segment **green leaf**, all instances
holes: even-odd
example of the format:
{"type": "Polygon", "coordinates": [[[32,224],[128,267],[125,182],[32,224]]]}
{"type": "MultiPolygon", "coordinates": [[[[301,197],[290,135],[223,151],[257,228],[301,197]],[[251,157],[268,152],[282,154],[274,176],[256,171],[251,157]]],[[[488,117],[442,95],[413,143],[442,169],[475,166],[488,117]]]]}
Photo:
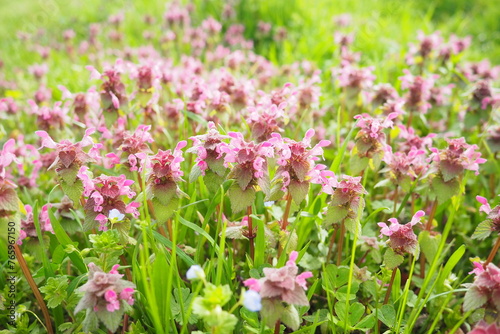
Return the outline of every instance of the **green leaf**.
{"type": "MultiPolygon", "coordinates": [[[[170,301],[170,305],[172,313],[175,319],[180,325],[184,325],[183,312],[182,308],[186,308],[191,302],[193,296],[190,292],[190,289],[186,288],[175,288],[173,292],[173,297],[170,301]]],[[[189,318],[188,323],[193,324],[197,321],[197,317],[192,313],[189,318]]]]}
{"type": "Polygon", "coordinates": [[[404,257],[401,255],[395,253],[392,248],[388,248],[384,256],[384,263],[388,270],[389,269],[393,269],[397,267],[404,261],[404,257]]]}
{"type": "Polygon", "coordinates": [[[47,281],[47,282],[44,286],[40,288],[40,291],[45,294],[44,299],[47,300],[47,306],[50,308],[54,308],[58,306],[66,299],[67,295],[68,280],[66,276],[60,276],[56,278],[51,276],[47,281]]]}
{"type": "Polygon", "coordinates": [[[341,267],[340,268],[333,264],[331,264],[326,266],[325,270],[323,273],[323,285],[325,288],[325,284],[330,284],[332,288],[338,288],[348,283],[349,277],[349,268],[341,267]]]}
{"type": "Polygon", "coordinates": [[[472,236],[472,239],[483,240],[489,236],[492,232],[492,225],[493,225],[491,220],[486,220],[482,222],[476,227],[476,228],[472,236]]]}
{"type": "Polygon", "coordinates": [[[358,323],[356,324],[355,328],[359,330],[365,331],[365,332],[372,328],[376,325],[376,321],[375,314],[373,313],[364,318],[358,323]]]}
{"type": "Polygon", "coordinates": [[[329,205],[327,211],[326,215],[325,215],[323,223],[325,227],[328,227],[334,224],[338,224],[340,222],[347,216],[349,212],[348,208],[344,206],[335,205],[329,205]]]}
{"type": "Polygon", "coordinates": [[[116,310],[113,312],[108,312],[107,310],[95,312],[99,320],[105,325],[108,330],[114,333],[118,328],[119,324],[121,323],[124,312],[120,309],[121,310],[116,310]]]}
{"type": "Polygon", "coordinates": [[[281,321],[287,326],[293,330],[297,330],[299,327],[301,322],[300,317],[296,308],[292,305],[287,305],[283,310],[281,318],[281,321]]]}
{"type": "Polygon", "coordinates": [[[212,246],[216,245],[215,244],[215,240],[204,230],[199,226],[192,223],[183,218],[179,213],[178,216],[179,222],[189,228],[203,236],[209,241],[212,246]]]}
{"type": "Polygon", "coordinates": [[[454,178],[446,183],[439,175],[433,178],[431,182],[431,187],[432,191],[437,198],[439,203],[443,203],[452,197],[456,195],[460,194],[460,182],[458,178],[454,178]]]}
{"type": "Polygon", "coordinates": [[[65,168],[61,169],[56,173],[61,177],[61,183],[63,182],[65,183],[69,186],[73,185],[77,180],[81,182],[77,177],[78,172],[79,168],[78,168],[77,164],[71,164],[73,165],[69,168],[65,168]]]}
{"type": "Polygon", "coordinates": [[[389,327],[393,327],[395,323],[396,319],[396,312],[393,305],[391,304],[386,304],[381,307],[378,312],[378,319],[383,322],[383,323],[389,327]]]}
{"type": "Polygon", "coordinates": [[[252,186],[245,190],[241,190],[241,189],[237,183],[234,183],[228,190],[228,194],[231,204],[232,213],[236,213],[245,209],[253,204],[256,197],[255,191],[252,186]]]}
{"type": "Polygon", "coordinates": [[[302,182],[292,181],[289,186],[289,191],[292,197],[296,204],[300,205],[300,204],[306,197],[308,193],[309,189],[309,182],[302,182]]]}
{"type": "Polygon", "coordinates": [[[190,173],[189,177],[189,181],[190,183],[194,183],[202,174],[201,170],[198,165],[194,165],[191,170],[190,173]]]}
{"type": "Polygon", "coordinates": [[[208,190],[212,193],[216,193],[219,189],[221,184],[224,182],[225,178],[224,176],[220,176],[216,173],[210,170],[206,170],[205,176],[203,178],[204,183],[208,190]]]}
{"type": "MultiPolygon", "coordinates": [[[[164,245],[166,247],[170,249],[174,248],[172,242],[156,231],[152,231],[153,235],[157,241],[164,245]]],[[[189,266],[196,264],[192,258],[190,257],[182,250],[177,246],[176,247],[176,252],[179,257],[180,258],[189,266]]]]}
{"type": "Polygon", "coordinates": [[[163,205],[157,198],[153,198],[152,202],[155,214],[155,216],[158,222],[163,223],[165,222],[171,217],[175,210],[177,210],[179,206],[179,200],[177,197],[173,197],[168,204],[169,205],[163,205]]]}
{"type": "Polygon", "coordinates": [[[419,235],[418,240],[419,238],[419,243],[423,253],[424,253],[428,262],[428,263],[432,263],[433,260],[436,255],[441,238],[441,235],[434,236],[430,235],[430,233],[431,232],[423,230],[419,235]]]}

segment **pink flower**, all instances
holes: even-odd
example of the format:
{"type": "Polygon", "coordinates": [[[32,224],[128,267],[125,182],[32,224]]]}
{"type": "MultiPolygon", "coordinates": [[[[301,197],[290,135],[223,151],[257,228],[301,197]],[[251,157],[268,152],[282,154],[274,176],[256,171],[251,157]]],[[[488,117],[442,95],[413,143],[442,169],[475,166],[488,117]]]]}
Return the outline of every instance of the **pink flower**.
{"type": "Polygon", "coordinates": [[[10,165],[13,162],[19,164],[20,162],[14,153],[15,140],[14,139],[10,139],[5,142],[0,153],[0,182],[1,180],[6,178],[6,167],[10,165]]]}
{"type": "MultiPolygon", "coordinates": [[[[330,141],[326,140],[321,140],[318,144],[311,148],[311,139],[315,133],[314,129],[309,129],[301,142],[297,142],[288,138],[282,138],[278,133],[272,133],[272,139],[268,140],[273,144],[277,158],[277,163],[279,166],[276,172],[276,179],[282,178],[282,191],[288,191],[304,185],[308,186],[309,182],[315,182],[318,178],[318,173],[322,166],[316,168],[315,163],[319,158],[317,157],[323,155],[323,147],[330,145],[330,141]]],[[[292,197],[301,202],[300,196],[295,198],[296,194],[292,193],[292,197]]]]}
{"type": "Polygon", "coordinates": [[[393,249],[395,253],[402,255],[405,253],[409,253],[415,255],[417,250],[418,243],[417,238],[413,230],[413,226],[420,223],[421,217],[425,215],[425,211],[419,210],[421,211],[417,211],[410,222],[404,225],[400,224],[396,218],[390,218],[391,226],[386,225],[388,224],[381,222],[377,225],[381,227],[381,231],[380,238],[384,235],[389,237],[388,245],[393,249]]]}
{"type": "Polygon", "coordinates": [[[477,275],[466,293],[464,299],[464,311],[466,312],[484,307],[488,310],[498,313],[500,310],[500,269],[492,263],[489,263],[484,269],[483,271],[476,269],[472,271],[477,275]]]}
{"type": "Polygon", "coordinates": [[[491,211],[491,207],[486,198],[481,196],[476,196],[476,200],[482,204],[479,210],[487,214],[489,214],[491,211]]]}
{"type": "Polygon", "coordinates": [[[94,228],[97,220],[99,223],[99,229],[104,231],[108,228],[106,226],[110,212],[115,209],[122,213],[129,213],[138,218],[139,213],[137,209],[140,203],[132,202],[126,205],[122,197],[125,196],[132,199],[136,194],[130,187],[135,181],[126,179],[125,175],[113,176],[102,175],[93,179],[91,179],[87,173],[88,167],[82,166],[77,175],[82,182],[84,187],[84,191],[83,195],[88,198],[84,207],[86,215],[85,221],[86,229],[94,228]]]}
{"type": "Polygon", "coordinates": [[[402,71],[406,74],[398,79],[402,81],[401,88],[409,90],[405,96],[405,105],[412,111],[417,111],[425,114],[431,106],[429,102],[431,97],[431,90],[434,86],[435,81],[438,76],[436,75],[432,76],[429,78],[424,78],[420,76],[413,76],[410,71],[406,69],[402,71]]]}
{"type": "Polygon", "coordinates": [[[434,153],[428,158],[435,162],[436,162],[438,170],[443,176],[444,181],[446,182],[462,174],[465,169],[474,171],[477,176],[479,173],[479,164],[483,164],[488,160],[481,158],[481,153],[475,151],[478,149],[477,145],[470,145],[466,143],[464,138],[463,138],[452,139],[448,139],[448,148],[441,150],[434,148],[429,149],[434,153]]]}
{"type": "Polygon", "coordinates": [[[258,291],[260,295],[263,299],[279,300],[290,304],[306,306],[310,305],[304,292],[307,288],[305,279],[312,277],[312,273],[308,272],[307,271],[297,276],[298,270],[296,263],[298,253],[294,251],[290,255],[289,259],[284,267],[278,269],[274,268],[264,268],[264,277],[257,280],[252,278],[244,281],[244,285],[255,291],[258,291]]]}
{"type": "MultiPolygon", "coordinates": [[[[37,237],[37,234],[34,222],[33,211],[32,207],[29,205],[25,205],[26,215],[26,219],[21,219],[21,223],[20,225],[21,229],[17,243],[20,245],[25,238],[30,237],[37,237]]],[[[45,204],[39,213],[38,219],[39,217],[40,228],[42,232],[46,231],[54,234],[54,233],[49,217],[48,210],[51,206],[51,204],[45,204]]]]}
{"type": "Polygon", "coordinates": [[[195,162],[201,171],[202,175],[205,175],[205,171],[209,169],[220,176],[224,174],[226,168],[223,165],[223,161],[222,157],[223,153],[220,148],[224,140],[230,137],[221,135],[213,122],[208,122],[208,130],[207,134],[190,137],[193,142],[193,146],[186,151],[192,153],[198,153],[195,162]]]}
{"type": "Polygon", "coordinates": [[[111,290],[107,290],[104,295],[105,299],[108,303],[106,306],[106,307],[109,312],[113,312],[120,309],[120,304],[118,300],[118,297],[115,291],[111,290]]]}
{"type": "Polygon", "coordinates": [[[482,263],[475,261],[473,263],[474,269],[467,274],[475,274],[477,276],[483,273],[484,272],[484,268],[482,263]]]}
{"type": "Polygon", "coordinates": [[[245,190],[255,185],[259,182],[264,180],[268,175],[266,158],[275,156],[272,144],[269,142],[264,142],[257,144],[245,141],[242,134],[238,132],[230,132],[228,134],[231,139],[229,145],[225,144],[220,146],[219,150],[225,154],[225,164],[227,167],[229,163],[236,163],[229,177],[236,179],[241,189],[245,190]]]}
{"type": "Polygon", "coordinates": [[[121,304],[122,299],[131,305],[134,303],[133,296],[135,285],[131,282],[122,279],[123,275],[118,273],[116,269],[118,265],[114,265],[112,270],[108,273],[103,272],[101,268],[97,266],[93,263],[89,263],[88,281],[78,289],[84,294],[75,309],[75,314],[85,309],[91,309],[96,312],[99,319],[105,319],[102,315],[103,312],[118,312],[123,314],[124,310],[121,304]]]}
{"type": "MultiPolygon", "coordinates": [[[[85,131],[84,136],[80,142],[72,143],[68,140],[64,140],[59,143],[54,142],[54,141],[46,131],[36,131],[36,133],[42,140],[40,149],[45,148],[56,149],[56,157],[49,169],[54,168],[58,174],[62,174],[71,170],[75,172],[75,179],[76,177],[76,171],[80,169],[80,167],[87,163],[96,161],[95,159],[83,151],[83,148],[92,145],[94,149],[95,145],[90,136],[95,132],[95,128],[90,128],[85,131]]],[[[96,154],[92,155],[96,158],[96,154]]]]}
{"type": "Polygon", "coordinates": [[[489,324],[483,320],[480,320],[476,325],[468,334],[500,334],[500,327],[497,323],[493,322],[494,323],[489,324]]]}
{"type": "Polygon", "coordinates": [[[135,292],[133,288],[126,288],[122,290],[120,294],[120,299],[125,300],[129,305],[133,305],[134,303],[134,299],[132,296],[135,292]]]}

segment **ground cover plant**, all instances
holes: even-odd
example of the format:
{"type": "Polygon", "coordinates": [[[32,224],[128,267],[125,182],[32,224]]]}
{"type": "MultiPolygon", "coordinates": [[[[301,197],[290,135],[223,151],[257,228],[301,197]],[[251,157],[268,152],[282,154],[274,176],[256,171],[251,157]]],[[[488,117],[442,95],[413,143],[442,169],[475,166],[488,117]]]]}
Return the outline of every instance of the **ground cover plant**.
{"type": "Polygon", "coordinates": [[[45,16],[18,24],[11,17],[0,46],[0,263],[2,263],[0,333],[500,333],[500,211],[499,188],[500,114],[498,35],[486,28],[495,23],[495,5],[481,17],[483,31],[463,20],[463,13],[480,11],[475,5],[455,3],[463,12],[451,16],[445,1],[425,7],[421,3],[369,2],[364,6],[348,1],[336,7],[327,2],[238,1],[232,2],[121,2],[106,4],[91,0],[88,6],[50,2],[32,6],[45,16]],[[418,16],[425,26],[418,26],[413,19],[418,16]]]}

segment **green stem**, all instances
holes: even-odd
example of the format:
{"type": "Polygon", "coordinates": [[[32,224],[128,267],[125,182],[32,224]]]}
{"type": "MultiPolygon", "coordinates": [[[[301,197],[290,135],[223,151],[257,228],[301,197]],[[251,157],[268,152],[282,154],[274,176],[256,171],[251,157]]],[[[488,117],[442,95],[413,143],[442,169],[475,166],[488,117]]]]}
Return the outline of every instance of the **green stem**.
{"type": "Polygon", "coordinates": [[[247,208],[248,226],[248,233],[250,257],[253,263],[254,259],[254,252],[255,254],[254,243],[255,235],[253,231],[252,216],[251,218],[252,212],[252,206],[248,206],[247,208]]]}
{"type": "Polygon", "coordinates": [[[342,220],[338,246],[337,249],[337,266],[340,266],[342,261],[343,241],[344,243],[345,233],[346,233],[345,228],[344,220],[342,220]]]}
{"type": "Polygon", "coordinates": [[[398,311],[397,326],[396,333],[398,332],[401,325],[405,309],[410,287],[412,281],[414,270],[416,263],[417,257],[413,256],[412,255],[411,264],[409,275],[406,281],[403,293],[403,297],[402,302],[398,311]]]}

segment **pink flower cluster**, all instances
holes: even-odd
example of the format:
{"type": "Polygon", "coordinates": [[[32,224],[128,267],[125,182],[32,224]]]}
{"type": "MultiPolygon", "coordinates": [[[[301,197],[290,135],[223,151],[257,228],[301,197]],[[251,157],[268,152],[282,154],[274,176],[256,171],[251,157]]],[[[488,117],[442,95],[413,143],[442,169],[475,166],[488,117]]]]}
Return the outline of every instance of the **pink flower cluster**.
{"type": "MultiPolygon", "coordinates": [[[[125,164],[130,171],[137,171],[141,172],[148,153],[151,153],[148,144],[154,141],[150,133],[151,125],[139,125],[135,132],[133,133],[126,131],[122,134],[119,143],[119,148],[123,153],[125,164]]],[[[105,156],[111,159],[111,165],[113,166],[121,162],[120,157],[115,153],[109,153],[105,156]]]]}
{"type": "Polygon", "coordinates": [[[130,305],[134,304],[133,294],[135,293],[134,284],[121,278],[124,276],[117,271],[118,265],[113,266],[109,273],[102,272],[102,269],[93,263],[89,263],[88,281],[78,289],[85,293],[75,309],[75,314],[84,309],[90,309],[94,312],[101,312],[106,311],[108,312],[123,311],[123,303],[130,305]]]}
{"type": "Polygon", "coordinates": [[[481,265],[475,265],[473,272],[476,275],[473,283],[469,286],[464,298],[464,311],[466,312],[484,307],[497,313],[500,312],[500,268],[490,262],[484,269],[481,265]]]}
{"type": "Polygon", "coordinates": [[[135,181],[125,179],[125,175],[113,176],[102,175],[93,179],[90,178],[87,172],[88,167],[82,166],[78,172],[78,178],[82,181],[84,188],[83,196],[89,197],[84,207],[86,214],[86,222],[89,228],[94,227],[93,221],[98,221],[99,225],[99,230],[103,231],[107,230],[107,224],[109,216],[111,210],[115,209],[122,213],[129,213],[136,217],[140,214],[136,209],[141,205],[137,202],[131,202],[126,205],[121,196],[126,196],[132,199],[136,194],[130,187],[135,181]]]}
{"type": "Polygon", "coordinates": [[[280,301],[295,305],[308,306],[309,303],[304,291],[307,290],[306,279],[313,276],[311,272],[304,272],[298,275],[298,269],[296,262],[298,254],[295,250],[290,255],[289,259],[284,267],[278,269],[276,268],[264,268],[263,271],[265,276],[257,280],[253,278],[245,280],[243,284],[251,289],[258,292],[263,299],[276,299],[280,301]]]}
{"type": "Polygon", "coordinates": [[[400,224],[396,218],[390,218],[391,225],[387,227],[387,224],[382,222],[378,223],[381,228],[380,238],[384,235],[389,237],[388,243],[395,253],[401,255],[408,253],[416,255],[417,251],[418,243],[417,237],[413,230],[413,226],[420,223],[421,218],[426,214],[421,210],[416,212],[409,223],[405,224],[400,224]]]}
{"type": "MultiPolygon", "coordinates": [[[[37,237],[37,234],[34,222],[33,212],[33,208],[29,205],[25,205],[24,207],[26,211],[26,218],[21,220],[20,230],[18,239],[17,244],[21,245],[23,240],[29,237],[37,237]]],[[[48,211],[51,206],[50,204],[47,204],[42,207],[38,217],[41,231],[46,231],[54,234],[49,215],[48,211]]]]}
{"type": "Polygon", "coordinates": [[[479,173],[479,165],[485,163],[486,159],[481,158],[481,153],[476,151],[479,147],[476,145],[470,145],[466,143],[464,138],[448,139],[448,146],[445,150],[440,150],[436,148],[429,148],[433,152],[429,159],[435,162],[438,170],[443,176],[444,181],[446,182],[462,174],[463,170],[469,170],[474,171],[477,176],[479,173]]]}
{"type": "Polygon", "coordinates": [[[290,184],[297,186],[301,184],[311,182],[311,179],[316,180],[319,172],[327,167],[321,164],[315,165],[315,161],[319,160],[318,156],[323,156],[323,147],[330,145],[330,141],[326,140],[322,140],[311,149],[311,139],[315,133],[314,129],[309,129],[306,133],[302,141],[297,142],[288,138],[282,138],[278,133],[272,133],[272,139],[268,140],[273,144],[277,158],[277,163],[279,166],[276,172],[276,177],[282,179],[282,190],[286,192],[290,184]]]}
{"type": "Polygon", "coordinates": [[[246,190],[248,188],[257,184],[267,173],[267,164],[266,157],[270,158],[274,156],[274,150],[272,144],[268,141],[256,144],[252,141],[250,142],[246,142],[242,134],[238,132],[229,132],[228,135],[231,138],[229,144],[223,145],[220,147],[220,151],[224,153],[225,166],[229,166],[230,162],[235,164],[232,170],[230,176],[236,180],[242,190],[246,190]]]}

